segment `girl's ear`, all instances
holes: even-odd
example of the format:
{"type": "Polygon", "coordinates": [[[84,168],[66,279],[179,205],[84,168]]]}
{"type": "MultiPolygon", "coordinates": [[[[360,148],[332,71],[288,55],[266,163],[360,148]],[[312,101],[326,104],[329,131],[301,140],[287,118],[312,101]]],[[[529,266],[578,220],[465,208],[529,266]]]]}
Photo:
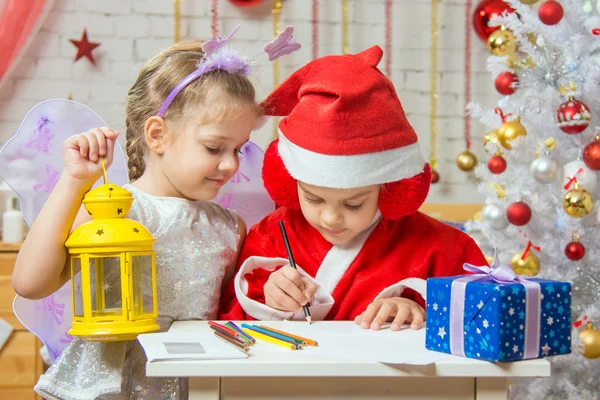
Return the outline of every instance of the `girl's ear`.
{"type": "Polygon", "coordinates": [[[167,142],[167,127],[165,121],[160,117],[156,116],[152,116],[146,120],[144,131],[145,140],[149,150],[159,155],[164,154],[167,142]]]}

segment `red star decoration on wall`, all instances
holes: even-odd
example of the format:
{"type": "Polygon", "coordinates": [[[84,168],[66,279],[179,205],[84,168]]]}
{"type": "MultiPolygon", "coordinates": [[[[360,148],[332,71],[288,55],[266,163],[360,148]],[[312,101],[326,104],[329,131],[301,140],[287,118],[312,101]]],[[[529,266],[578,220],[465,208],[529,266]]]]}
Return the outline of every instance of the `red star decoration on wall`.
{"type": "Polygon", "coordinates": [[[84,57],[88,58],[91,63],[95,66],[95,60],[91,51],[100,46],[100,43],[92,42],[88,42],[87,31],[88,30],[84,29],[81,40],[77,41],[78,40],[69,39],[72,44],[77,47],[78,51],[74,61],[75,62],[84,57]]]}

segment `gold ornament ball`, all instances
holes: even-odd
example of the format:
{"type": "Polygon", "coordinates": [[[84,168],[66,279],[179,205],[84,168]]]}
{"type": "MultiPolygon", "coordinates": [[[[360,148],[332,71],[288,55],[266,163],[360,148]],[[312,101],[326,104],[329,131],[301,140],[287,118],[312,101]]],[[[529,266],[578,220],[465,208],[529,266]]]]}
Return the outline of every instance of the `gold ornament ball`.
{"type": "Polygon", "coordinates": [[[540,268],[540,261],[538,257],[530,251],[526,255],[523,260],[522,258],[523,252],[519,252],[513,256],[510,263],[512,268],[518,275],[533,276],[538,275],[540,268]]]}
{"type": "Polygon", "coordinates": [[[462,171],[469,172],[473,170],[477,164],[478,161],[475,155],[469,150],[466,150],[459,154],[456,160],[457,165],[462,171]]]}
{"type": "Polygon", "coordinates": [[[562,205],[566,213],[572,217],[576,218],[580,218],[584,217],[589,214],[593,207],[593,201],[591,196],[589,192],[580,188],[579,184],[575,184],[575,188],[567,192],[564,197],[562,205]]]}
{"type": "Polygon", "coordinates": [[[521,2],[522,3],[527,5],[531,5],[535,4],[538,0],[520,0],[521,2]]]}
{"type": "MultiPolygon", "coordinates": [[[[490,153],[486,147],[488,143],[488,142],[493,144],[494,146],[498,146],[498,139],[497,134],[498,136],[498,130],[493,130],[486,133],[486,134],[483,138],[483,142],[484,148],[489,155],[490,153]]],[[[494,149],[491,153],[495,153],[494,149]]]]}
{"type": "Polygon", "coordinates": [[[497,135],[499,143],[505,148],[511,150],[512,146],[510,142],[522,136],[526,136],[527,132],[524,126],[520,123],[520,119],[516,118],[515,120],[503,123],[499,130],[497,135]]]}
{"type": "Polygon", "coordinates": [[[517,48],[517,44],[515,36],[510,31],[502,29],[498,29],[490,34],[488,38],[488,49],[493,55],[498,56],[515,55],[517,48]]]}
{"type": "Polygon", "coordinates": [[[580,342],[583,346],[582,353],[586,358],[591,359],[600,358],[600,330],[594,328],[592,323],[588,323],[585,330],[579,333],[580,342]]]}

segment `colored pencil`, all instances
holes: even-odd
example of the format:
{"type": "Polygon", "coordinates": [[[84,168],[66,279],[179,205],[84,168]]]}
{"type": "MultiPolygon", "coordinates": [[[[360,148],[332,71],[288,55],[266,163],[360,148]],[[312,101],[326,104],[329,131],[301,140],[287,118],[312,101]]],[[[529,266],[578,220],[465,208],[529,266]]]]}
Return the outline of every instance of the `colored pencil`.
{"type": "Polygon", "coordinates": [[[283,347],[292,350],[298,350],[298,345],[283,341],[261,333],[242,328],[245,333],[254,335],[253,337],[265,342],[283,347]]]}
{"type": "Polygon", "coordinates": [[[240,334],[238,332],[227,327],[218,323],[212,321],[208,321],[208,323],[210,326],[214,326],[219,328],[223,330],[232,336],[237,337],[239,338],[240,334]]]}
{"type": "Polygon", "coordinates": [[[286,332],[275,329],[271,327],[265,326],[260,325],[259,327],[263,329],[272,331],[279,334],[287,336],[294,339],[302,341],[305,345],[313,346],[314,347],[318,346],[318,342],[311,339],[306,338],[299,336],[286,332]]]}
{"type": "MultiPolygon", "coordinates": [[[[240,334],[239,338],[243,340],[248,344],[250,345],[251,343],[250,341],[245,334],[240,334]]],[[[228,328],[234,330],[235,330],[232,326],[227,323],[223,324],[228,328]]]]}
{"type": "Polygon", "coordinates": [[[214,334],[221,339],[241,350],[245,352],[249,351],[248,350],[248,346],[247,345],[243,345],[236,341],[234,341],[232,337],[222,333],[218,331],[214,331],[214,334]]]}
{"type": "Polygon", "coordinates": [[[210,327],[213,331],[218,332],[229,337],[233,340],[243,345],[247,344],[246,343],[246,342],[238,337],[233,336],[231,335],[226,331],[217,326],[213,326],[211,325],[210,327]]]}
{"type": "MultiPolygon", "coordinates": [[[[280,219],[279,224],[284,243],[288,255],[288,259],[291,266],[292,267],[297,270],[297,267],[295,263],[286,231],[284,221],[280,219]]],[[[307,303],[306,305],[302,306],[306,319],[310,324],[312,319],[310,313],[309,308],[307,303]]]]}
{"type": "Polygon", "coordinates": [[[250,325],[246,324],[242,324],[242,328],[250,329],[251,330],[255,332],[258,332],[265,335],[270,336],[277,339],[300,346],[302,345],[302,341],[270,331],[270,330],[263,329],[257,326],[250,325]]]}
{"type": "Polygon", "coordinates": [[[225,325],[230,328],[235,330],[239,332],[242,338],[246,338],[250,343],[254,344],[256,341],[255,339],[250,336],[249,336],[238,326],[233,322],[232,321],[228,321],[225,325]]]}

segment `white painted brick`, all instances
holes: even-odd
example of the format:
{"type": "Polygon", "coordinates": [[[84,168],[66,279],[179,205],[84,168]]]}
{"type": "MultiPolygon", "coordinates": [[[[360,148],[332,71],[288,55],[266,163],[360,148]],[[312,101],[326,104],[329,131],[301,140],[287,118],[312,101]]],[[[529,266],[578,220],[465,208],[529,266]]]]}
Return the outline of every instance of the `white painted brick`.
{"type": "Polygon", "coordinates": [[[120,133],[120,136],[125,136],[125,128],[124,105],[124,100],[119,103],[116,101],[112,104],[107,104],[99,103],[93,100],[86,104],[97,113],[106,122],[108,126],[120,133]]]}
{"type": "Polygon", "coordinates": [[[82,58],[72,65],[73,76],[73,80],[80,82],[84,82],[88,83],[95,82],[105,82],[110,80],[110,72],[109,63],[107,58],[99,55],[100,56],[95,56],[95,65],[91,64],[87,58],[82,58]]]}
{"type": "Polygon", "coordinates": [[[11,121],[3,120],[0,124],[0,141],[5,142],[13,136],[17,131],[20,125],[20,121],[11,121]]]}
{"type": "MultiPolygon", "coordinates": [[[[188,19],[188,39],[202,39],[204,40],[212,38],[212,32],[210,20],[206,18],[195,17],[188,19]]],[[[219,34],[220,36],[227,32],[223,30],[221,21],[218,28],[219,34]]]]}
{"type": "MultiPolygon", "coordinates": [[[[168,38],[174,39],[174,20],[172,16],[150,16],[151,33],[151,37],[168,38]]],[[[185,35],[183,29],[183,20],[182,23],[182,37],[186,36],[185,35]]]]}
{"type": "Polygon", "coordinates": [[[106,15],[86,12],[82,11],[56,13],[52,14],[52,21],[48,21],[44,26],[44,30],[62,33],[69,39],[81,40],[84,28],[88,30],[88,39],[93,42],[98,35],[109,36],[114,33],[114,17],[106,15]]]}
{"type": "Polygon", "coordinates": [[[441,93],[438,95],[437,110],[437,114],[440,116],[461,116],[465,114],[464,107],[464,96],[455,94],[445,94],[441,93]]]}
{"type": "Polygon", "coordinates": [[[133,0],[133,10],[135,14],[142,14],[165,15],[173,15],[174,10],[174,6],[172,1],[152,0],[133,0]]]}
{"type": "Polygon", "coordinates": [[[210,1],[181,1],[181,13],[182,17],[203,17],[210,16],[210,1]]]}
{"type": "Polygon", "coordinates": [[[283,5],[283,9],[285,14],[284,16],[286,19],[291,16],[295,25],[299,21],[312,21],[312,2],[304,1],[293,1],[291,2],[287,2],[283,5]]]}
{"type": "Polygon", "coordinates": [[[90,87],[91,97],[95,103],[113,105],[118,103],[120,104],[124,104],[127,97],[127,93],[131,85],[131,84],[103,83],[91,83],[90,87]]]}
{"type": "Polygon", "coordinates": [[[9,80],[5,80],[0,87],[0,101],[6,100],[17,99],[17,96],[15,96],[15,80],[11,79],[9,80]]]}
{"type": "MultiPolygon", "coordinates": [[[[440,75],[440,84],[439,89],[440,93],[462,94],[464,91],[465,77],[464,73],[454,72],[442,72],[440,75]]],[[[471,82],[473,82],[473,78],[471,78],[471,82]]],[[[470,90],[473,92],[473,89],[470,90]]]]}
{"type": "Polygon", "coordinates": [[[49,78],[59,80],[66,80],[71,79],[73,74],[72,69],[73,64],[71,60],[60,58],[50,58],[46,59],[40,59],[37,64],[36,77],[43,78],[49,78]]]}
{"type": "Polygon", "coordinates": [[[111,70],[110,72],[111,80],[118,84],[126,84],[133,85],[141,68],[143,64],[142,62],[121,61],[111,62],[110,65],[111,70]]]}
{"type": "Polygon", "coordinates": [[[63,12],[68,11],[72,11],[76,9],[77,7],[77,0],[55,0],[52,9],[58,11],[63,12]]]}
{"type": "MultiPolygon", "coordinates": [[[[219,37],[232,31],[237,25],[242,25],[236,34],[236,35],[232,41],[235,41],[237,39],[242,38],[246,40],[256,40],[260,38],[260,20],[256,19],[252,19],[230,18],[232,19],[223,20],[220,26],[219,37]]],[[[286,27],[282,23],[282,28],[286,27]]]]}
{"type": "Polygon", "coordinates": [[[402,103],[404,109],[407,114],[421,114],[423,115],[429,113],[430,101],[430,97],[428,93],[426,93],[411,91],[405,90],[407,91],[403,91],[401,99],[402,103]]]}
{"type": "MultiPolygon", "coordinates": [[[[497,93],[495,87],[495,79],[488,73],[483,73],[479,73],[473,74],[471,79],[472,85],[472,95],[479,95],[492,94],[497,93]]],[[[498,95],[498,99],[501,97],[498,95]]]]}
{"type": "Polygon", "coordinates": [[[431,88],[430,81],[430,73],[425,71],[419,72],[407,71],[405,75],[404,84],[407,90],[424,92],[428,92],[431,88]]]}
{"type": "Polygon", "coordinates": [[[430,53],[428,50],[398,49],[392,48],[392,68],[394,69],[418,71],[424,70],[428,70],[430,66],[430,53]]]}
{"type": "Polygon", "coordinates": [[[10,76],[16,78],[30,78],[34,76],[36,72],[37,67],[35,58],[28,55],[24,55],[10,71],[10,76]]]}
{"type": "Polygon", "coordinates": [[[27,114],[36,104],[36,101],[30,100],[11,100],[0,102],[0,120],[21,121],[27,114]]]}
{"type": "Polygon", "coordinates": [[[97,48],[98,52],[100,53],[100,57],[105,57],[111,60],[125,61],[129,60],[133,60],[134,50],[134,38],[116,38],[112,37],[110,38],[106,38],[101,40],[101,46],[97,48]]]}
{"type": "Polygon", "coordinates": [[[112,17],[114,22],[115,32],[117,37],[125,37],[129,38],[148,37],[150,34],[150,20],[147,16],[141,15],[124,15],[122,16],[116,16],[112,17]]]}
{"type": "Polygon", "coordinates": [[[56,33],[41,31],[36,35],[31,44],[27,50],[27,55],[38,58],[51,57],[58,56],[60,50],[61,44],[60,36],[56,33]]]}
{"type": "Polygon", "coordinates": [[[39,102],[47,99],[56,98],[67,98],[71,92],[75,100],[85,102],[89,97],[89,86],[88,82],[67,84],[63,81],[50,80],[38,78],[34,79],[16,80],[14,96],[17,98],[25,100],[33,100],[39,102]]]}
{"type": "Polygon", "coordinates": [[[120,14],[129,14],[132,10],[132,0],[100,0],[102,1],[94,0],[79,0],[78,8],[84,11],[101,13],[120,14]]]}
{"type": "Polygon", "coordinates": [[[134,54],[135,60],[145,60],[151,57],[160,51],[167,48],[173,44],[173,39],[149,38],[140,38],[135,40],[134,54]]]}

